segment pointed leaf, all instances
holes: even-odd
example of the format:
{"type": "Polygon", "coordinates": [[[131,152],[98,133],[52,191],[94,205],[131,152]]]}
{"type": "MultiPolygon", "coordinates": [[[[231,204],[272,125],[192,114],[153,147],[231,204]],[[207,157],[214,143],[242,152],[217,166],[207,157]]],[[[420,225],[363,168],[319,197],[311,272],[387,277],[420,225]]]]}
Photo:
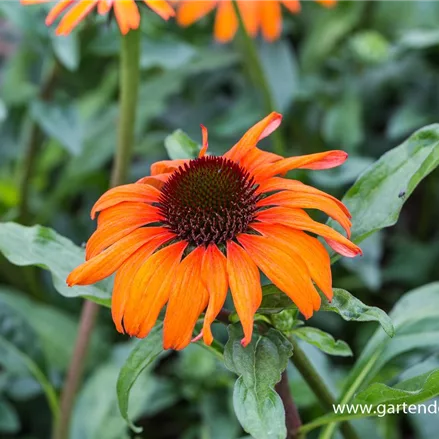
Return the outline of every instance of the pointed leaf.
{"type": "Polygon", "coordinates": [[[317,348],[330,355],[341,356],[352,356],[353,354],[348,344],[341,340],[336,340],[329,334],[317,328],[311,327],[302,327],[293,331],[293,334],[310,344],[316,346],[317,348]]]}

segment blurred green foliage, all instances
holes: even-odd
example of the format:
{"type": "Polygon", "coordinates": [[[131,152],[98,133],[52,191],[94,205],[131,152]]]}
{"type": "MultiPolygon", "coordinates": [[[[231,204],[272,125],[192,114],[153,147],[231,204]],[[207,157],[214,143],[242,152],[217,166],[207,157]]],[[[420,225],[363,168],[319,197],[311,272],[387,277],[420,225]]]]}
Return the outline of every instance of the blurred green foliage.
{"type": "MultiPolygon", "coordinates": [[[[422,126],[437,122],[439,106],[439,2],[376,2],[342,2],[329,10],[307,1],[297,17],[285,13],[283,39],[271,45],[258,40],[259,56],[277,108],[285,115],[281,130],[290,155],[310,153],[333,148],[348,150],[351,159],[339,169],[320,172],[297,172],[299,178],[341,198],[358,176],[372,163],[422,126]]],[[[68,37],[58,37],[44,25],[45,7],[22,7],[16,2],[0,2],[0,215],[4,223],[21,217],[21,182],[26,165],[25,154],[33,141],[38,146],[29,194],[29,208],[21,222],[51,227],[78,244],[86,240],[95,226],[89,218],[90,206],[107,187],[116,138],[119,34],[115,24],[94,16],[68,37]]],[[[302,336],[328,348],[347,354],[345,342],[351,347],[354,357],[329,357],[310,345],[300,344],[335,395],[350,388],[367,361],[375,360],[356,398],[376,402],[384,392],[397,400],[405,390],[421,394],[427,382],[437,387],[439,362],[437,326],[439,311],[437,283],[406,295],[407,290],[439,280],[439,173],[435,171],[408,197],[419,181],[430,172],[438,159],[437,149],[405,144],[389,153],[386,169],[374,168],[376,185],[369,188],[371,193],[382,183],[389,196],[377,199],[373,210],[382,214],[379,220],[389,225],[395,223],[399,207],[406,202],[395,227],[367,237],[374,226],[352,189],[346,197],[350,209],[362,212],[359,230],[365,257],[340,261],[334,267],[334,286],[351,291],[362,303],[390,311],[398,334],[391,341],[373,320],[386,320],[374,307],[368,323],[351,322],[337,307],[336,313],[320,312],[309,323],[321,332],[302,336]],[[401,172],[399,187],[384,184],[379,177],[401,172]],[[359,362],[352,367],[361,351],[359,362]]],[[[213,42],[211,17],[188,29],[181,29],[145,10],[142,14],[141,77],[134,160],[129,174],[132,181],[148,174],[150,164],[156,160],[191,155],[199,146],[190,139],[200,140],[200,122],[209,128],[209,151],[222,154],[250,126],[266,113],[259,90],[255,89],[240,39],[224,47],[213,42]]],[[[88,295],[83,289],[66,289],[64,277],[81,260],[81,249],[46,228],[25,229],[9,224],[0,237],[21,250],[13,262],[19,265],[37,264],[50,268],[52,276],[33,267],[16,267],[0,256],[0,438],[48,439],[52,420],[45,396],[56,394],[62,384],[75,339],[80,300],[62,297],[54,289],[64,289],[68,296],[88,295]],[[58,249],[70,266],[62,266],[63,259],[41,260],[42,244],[58,249]]],[[[233,412],[232,398],[235,376],[207,350],[196,343],[180,353],[162,354],[136,371],[137,380],[128,374],[130,393],[128,417],[144,431],[134,436],[119,413],[116,388],[120,368],[133,353],[149,347],[115,334],[108,311],[102,311],[88,359],[86,379],[77,399],[71,429],[71,439],[104,439],[131,437],[154,439],[235,439],[246,437],[233,412]]],[[[437,434],[437,416],[415,415],[357,420],[353,422],[361,438],[429,438],[437,434]]],[[[324,415],[317,399],[292,365],[288,365],[290,386],[305,422],[324,415]]],[[[86,287],[108,305],[110,283],[86,287]]],[[[220,343],[228,341],[224,328],[213,327],[220,343]]]]}

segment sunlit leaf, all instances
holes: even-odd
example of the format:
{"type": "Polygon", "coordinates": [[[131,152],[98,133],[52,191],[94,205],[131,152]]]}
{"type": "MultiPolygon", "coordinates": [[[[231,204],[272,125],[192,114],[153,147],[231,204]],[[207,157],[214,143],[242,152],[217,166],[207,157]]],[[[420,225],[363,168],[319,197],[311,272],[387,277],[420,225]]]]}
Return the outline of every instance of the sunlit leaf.
{"type": "Polygon", "coordinates": [[[302,327],[294,330],[293,334],[310,344],[315,346],[324,352],[330,355],[341,356],[353,356],[352,352],[348,344],[341,340],[336,340],[329,334],[317,328],[311,327],[302,327]]]}

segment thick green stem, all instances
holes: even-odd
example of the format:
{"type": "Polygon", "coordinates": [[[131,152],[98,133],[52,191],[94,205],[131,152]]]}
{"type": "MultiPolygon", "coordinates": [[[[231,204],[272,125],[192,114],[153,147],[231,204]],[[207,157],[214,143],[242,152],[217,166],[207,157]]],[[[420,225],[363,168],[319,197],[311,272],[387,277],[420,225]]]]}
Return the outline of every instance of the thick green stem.
{"type": "MultiPolygon", "coordinates": [[[[122,42],[120,64],[120,98],[119,137],[111,179],[111,187],[122,184],[126,181],[133,149],[135,120],[136,114],[139,77],[140,42],[140,30],[132,30],[126,36],[122,37],[122,42]]],[[[100,307],[94,302],[85,301],[83,307],[80,319],[78,333],[73,355],[61,397],[61,411],[60,420],[53,431],[52,439],[67,439],[68,435],[71,416],[77,391],[82,378],[86,356],[93,329],[100,307]]]]}
{"type": "MultiPolygon", "coordinates": [[[[233,4],[238,20],[245,51],[245,56],[249,65],[249,69],[257,87],[259,88],[262,93],[266,112],[268,113],[276,111],[276,106],[264,71],[254,39],[249,35],[244,24],[239,7],[236,1],[234,0],[233,4]]],[[[280,131],[278,130],[273,133],[274,150],[277,154],[284,155],[285,153],[285,148],[283,139],[280,131]]]]}
{"type": "MultiPolygon", "coordinates": [[[[318,398],[319,401],[324,408],[333,411],[333,405],[337,403],[330,391],[317,372],[314,367],[296,341],[291,336],[290,340],[293,345],[293,355],[291,359],[294,364],[312,390],[318,398]]],[[[341,433],[345,439],[359,439],[355,431],[351,425],[347,423],[343,423],[340,427],[341,433]]],[[[306,423],[304,426],[306,432],[306,423]]]]}

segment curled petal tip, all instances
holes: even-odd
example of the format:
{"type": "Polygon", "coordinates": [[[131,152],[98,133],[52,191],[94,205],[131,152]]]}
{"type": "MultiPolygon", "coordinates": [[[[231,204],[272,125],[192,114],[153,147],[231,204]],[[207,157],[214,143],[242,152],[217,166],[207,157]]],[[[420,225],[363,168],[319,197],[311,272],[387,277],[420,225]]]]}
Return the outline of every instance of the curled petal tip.
{"type": "Polygon", "coordinates": [[[191,343],[193,343],[197,342],[202,339],[203,335],[203,332],[199,332],[201,333],[199,334],[191,340],[191,343]]]}
{"type": "Polygon", "coordinates": [[[244,348],[247,347],[250,342],[251,341],[247,338],[243,338],[241,341],[241,344],[244,348]]]}

